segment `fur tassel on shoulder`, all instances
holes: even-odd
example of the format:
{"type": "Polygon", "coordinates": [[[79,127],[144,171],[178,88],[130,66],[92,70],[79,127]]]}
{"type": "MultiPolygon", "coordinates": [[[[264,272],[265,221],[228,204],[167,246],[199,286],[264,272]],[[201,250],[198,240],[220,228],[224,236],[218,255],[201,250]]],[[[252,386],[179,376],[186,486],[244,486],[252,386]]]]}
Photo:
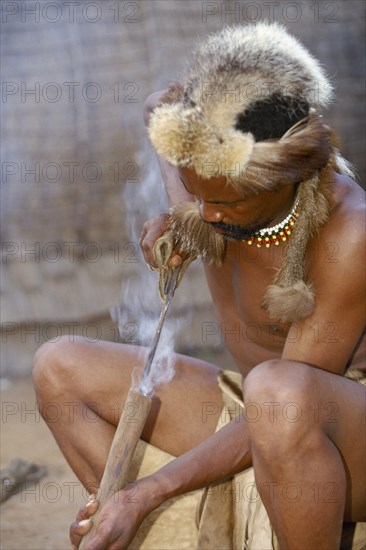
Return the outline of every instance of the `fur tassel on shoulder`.
{"type": "Polygon", "coordinates": [[[271,285],[267,287],[265,298],[267,304],[266,308],[269,314],[272,319],[284,322],[296,322],[311,315],[315,308],[315,294],[311,285],[300,279],[290,286],[282,287],[278,285],[271,285]]]}
{"type": "Polygon", "coordinates": [[[287,244],[284,258],[281,266],[274,280],[274,284],[267,288],[264,297],[263,304],[272,319],[286,322],[295,322],[307,317],[313,313],[315,306],[315,293],[311,283],[305,283],[305,256],[308,239],[318,231],[327,222],[330,211],[330,199],[333,188],[333,177],[332,162],[330,161],[322,171],[306,181],[301,182],[298,191],[298,206],[300,214],[290,239],[287,244]]]}

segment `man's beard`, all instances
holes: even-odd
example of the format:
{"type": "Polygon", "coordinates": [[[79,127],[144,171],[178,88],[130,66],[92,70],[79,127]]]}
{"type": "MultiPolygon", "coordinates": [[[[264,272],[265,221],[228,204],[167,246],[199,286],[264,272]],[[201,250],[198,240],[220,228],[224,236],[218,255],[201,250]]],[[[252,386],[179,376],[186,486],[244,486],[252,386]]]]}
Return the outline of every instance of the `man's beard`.
{"type": "Polygon", "coordinates": [[[230,240],[237,241],[246,240],[254,236],[259,229],[268,225],[272,220],[267,220],[259,226],[246,227],[218,222],[208,223],[203,220],[200,215],[198,202],[187,202],[178,204],[170,210],[171,220],[171,229],[175,245],[191,257],[199,257],[204,261],[218,265],[222,263],[226,247],[226,240],[230,240]],[[224,235],[214,230],[215,227],[224,231],[224,235]]]}
{"type": "Polygon", "coordinates": [[[224,235],[227,239],[237,241],[241,241],[246,240],[255,235],[255,234],[261,227],[250,228],[238,225],[227,224],[223,222],[213,222],[208,224],[211,228],[215,229],[215,228],[219,229],[223,231],[224,235]]]}

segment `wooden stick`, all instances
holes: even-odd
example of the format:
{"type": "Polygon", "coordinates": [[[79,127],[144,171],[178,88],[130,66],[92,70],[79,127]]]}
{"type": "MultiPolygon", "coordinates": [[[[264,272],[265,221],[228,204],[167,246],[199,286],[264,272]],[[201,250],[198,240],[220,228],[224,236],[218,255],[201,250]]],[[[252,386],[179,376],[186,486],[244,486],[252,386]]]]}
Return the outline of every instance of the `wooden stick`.
{"type": "Polygon", "coordinates": [[[91,529],[83,538],[80,545],[80,549],[84,548],[88,541],[94,536],[99,519],[99,515],[106,501],[115,493],[123,488],[128,482],[129,467],[135,450],[146,422],[151,407],[152,399],[137,390],[130,389],[127,396],[123,412],[117,427],[98,492],[96,497],[99,501],[99,507],[96,513],[93,517],[93,525],[91,529]]]}

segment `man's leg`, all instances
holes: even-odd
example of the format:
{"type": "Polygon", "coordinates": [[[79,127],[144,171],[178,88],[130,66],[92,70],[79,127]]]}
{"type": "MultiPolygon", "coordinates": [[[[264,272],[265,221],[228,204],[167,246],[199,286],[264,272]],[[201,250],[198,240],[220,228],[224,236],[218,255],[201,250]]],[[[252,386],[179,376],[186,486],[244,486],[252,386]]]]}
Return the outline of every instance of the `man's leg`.
{"type": "Polygon", "coordinates": [[[253,462],[257,486],[280,543],[281,549],[339,549],[343,521],[365,521],[366,505],[366,388],[345,378],[298,362],[284,361],[269,361],[257,366],[247,377],[244,384],[244,399],[251,441],[253,462]]]}
{"type": "MultiPolygon", "coordinates": [[[[57,441],[64,455],[82,483],[94,491],[100,481],[113,437],[131,382],[132,369],[145,365],[147,350],[138,347],[107,342],[87,343],[80,338],[71,343],[66,337],[57,342],[44,344],[37,352],[34,364],[34,382],[41,413],[57,441]]],[[[195,447],[214,432],[221,408],[221,393],[217,384],[218,368],[203,361],[175,354],[175,376],[170,383],[157,385],[150,414],[142,435],[143,439],[163,450],[177,456],[195,447]],[[213,414],[202,416],[203,407],[206,402],[213,403],[213,414]]]]}

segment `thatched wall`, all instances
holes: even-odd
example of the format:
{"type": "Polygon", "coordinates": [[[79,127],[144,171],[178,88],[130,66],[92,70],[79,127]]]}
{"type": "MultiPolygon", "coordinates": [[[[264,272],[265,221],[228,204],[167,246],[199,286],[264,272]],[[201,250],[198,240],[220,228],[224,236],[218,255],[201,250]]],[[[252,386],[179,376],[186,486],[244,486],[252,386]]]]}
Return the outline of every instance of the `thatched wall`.
{"type": "MultiPolygon", "coordinates": [[[[313,2],[209,2],[164,0],[121,2],[108,1],[74,4],[61,2],[2,2],[3,122],[2,167],[2,321],[3,352],[2,365],[4,374],[29,372],[33,350],[45,339],[70,332],[85,334],[86,338],[117,338],[109,316],[109,307],[119,302],[128,281],[145,268],[137,250],[137,236],[124,222],[131,213],[139,211],[139,224],[148,211],[158,211],[160,179],[150,158],[142,120],[143,102],[152,91],[162,88],[172,78],[178,78],[186,56],[196,39],[228,23],[275,19],[284,24],[300,38],[321,61],[338,87],[338,100],[327,117],[342,137],[344,154],[358,167],[360,175],[364,174],[364,137],[362,123],[364,5],[363,1],[313,2]],[[157,189],[147,197],[140,193],[147,179],[157,189]]],[[[190,331],[181,331],[180,345],[202,345],[202,322],[213,320],[213,313],[200,269],[193,267],[176,305],[176,314],[190,309],[195,320],[190,331]]],[[[156,294],[156,278],[143,289],[145,294],[156,294]]],[[[124,304],[133,297],[124,294],[124,304]]]]}

